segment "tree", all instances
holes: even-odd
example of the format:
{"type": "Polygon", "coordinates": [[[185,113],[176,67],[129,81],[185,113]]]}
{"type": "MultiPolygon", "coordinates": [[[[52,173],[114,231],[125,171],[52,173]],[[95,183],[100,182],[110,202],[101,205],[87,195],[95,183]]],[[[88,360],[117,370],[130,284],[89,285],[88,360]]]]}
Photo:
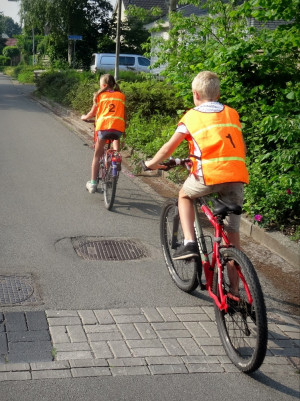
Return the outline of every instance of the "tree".
{"type": "Polygon", "coordinates": [[[81,35],[84,40],[76,42],[76,56],[77,64],[87,65],[89,61],[91,53],[97,50],[97,41],[101,36],[106,35],[109,31],[109,13],[112,9],[111,4],[106,0],[21,0],[21,17],[24,22],[25,31],[29,33],[33,29],[41,33],[49,35],[49,54],[52,60],[58,59],[71,61],[71,57],[74,47],[74,43],[68,40],[68,35],[81,35]]]}

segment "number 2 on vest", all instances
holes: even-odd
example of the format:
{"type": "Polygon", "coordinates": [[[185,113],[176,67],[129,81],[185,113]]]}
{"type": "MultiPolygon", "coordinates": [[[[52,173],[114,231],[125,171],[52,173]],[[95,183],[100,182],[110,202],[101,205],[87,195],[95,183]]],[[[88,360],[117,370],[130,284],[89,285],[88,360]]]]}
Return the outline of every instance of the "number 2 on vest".
{"type": "Polygon", "coordinates": [[[109,104],[109,111],[110,113],[114,113],[115,111],[115,104],[109,104]]]}
{"type": "Polygon", "coordinates": [[[232,139],[231,134],[229,134],[225,137],[229,139],[233,147],[235,148],[235,145],[232,139]]]}

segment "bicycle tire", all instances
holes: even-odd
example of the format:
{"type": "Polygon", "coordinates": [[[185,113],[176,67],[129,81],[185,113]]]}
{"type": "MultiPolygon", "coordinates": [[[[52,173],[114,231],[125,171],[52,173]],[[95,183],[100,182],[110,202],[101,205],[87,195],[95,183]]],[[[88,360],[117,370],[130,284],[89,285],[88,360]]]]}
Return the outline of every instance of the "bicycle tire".
{"type": "Polygon", "coordinates": [[[179,217],[177,202],[177,200],[168,200],[162,210],[160,220],[160,235],[162,250],[167,267],[172,279],[176,283],[177,287],[186,292],[191,292],[197,288],[198,284],[198,268],[199,258],[188,261],[184,260],[172,260],[172,254],[176,248],[182,244],[184,239],[179,217]],[[175,229],[177,237],[175,246],[172,249],[172,242],[174,239],[174,224],[178,224],[178,230],[175,229]]]}
{"type": "MultiPolygon", "coordinates": [[[[251,262],[243,252],[235,248],[220,248],[220,258],[223,268],[223,280],[222,284],[224,293],[229,293],[229,282],[227,264],[228,261],[234,261],[234,265],[239,268],[249,288],[253,301],[251,305],[249,304],[244,285],[241,279],[239,279],[239,301],[233,300],[227,298],[228,307],[228,311],[220,310],[216,304],[214,305],[217,325],[220,337],[225,350],[228,356],[237,368],[246,373],[250,373],[258,369],[262,364],[266,354],[267,347],[268,333],[266,309],[262,290],[255,270],[251,262]]],[[[218,269],[215,267],[213,283],[213,291],[219,297],[218,278],[218,269]]]]}
{"type": "Polygon", "coordinates": [[[118,177],[112,175],[112,166],[108,165],[105,176],[103,188],[104,194],[104,199],[105,207],[109,210],[111,210],[115,199],[117,182],[118,177]]]}

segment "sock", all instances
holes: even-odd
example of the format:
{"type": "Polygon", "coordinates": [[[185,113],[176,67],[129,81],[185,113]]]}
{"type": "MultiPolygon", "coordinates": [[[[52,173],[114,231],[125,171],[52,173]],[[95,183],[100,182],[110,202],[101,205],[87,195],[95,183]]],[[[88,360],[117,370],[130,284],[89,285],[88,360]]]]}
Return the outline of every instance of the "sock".
{"type": "Polygon", "coordinates": [[[184,245],[187,245],[189,243],[195,243],[195,241],[193,240],[184,240],[184,245]]]}
{"type": "Polygon", "coordinates": [[[91,184],[97,184],[97,181],[95,180],[91,180],[91,184]]]}

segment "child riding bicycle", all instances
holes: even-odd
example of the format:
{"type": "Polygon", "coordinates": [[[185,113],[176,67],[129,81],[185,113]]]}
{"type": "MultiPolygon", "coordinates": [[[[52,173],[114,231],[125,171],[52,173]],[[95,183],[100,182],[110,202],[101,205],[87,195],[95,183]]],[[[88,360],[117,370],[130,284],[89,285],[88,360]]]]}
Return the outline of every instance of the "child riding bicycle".
{"type": "Polygon", "coordinates": [[[113,76],[109,74],[101,75],[100,82],[100,90],[94,94],[93,101],[93,105],[90,111],[86,114],[81,116],[81,120],[88,120],[95,116],[95,149],[91,169],[91,180],[86,183],[86,189],[91,193],[96,192],[97,186],[97,180],[99,168],[99,159],[103,156],[105,143],[107,139],[114,139],[113,147],[117,152],[119,149],[120,137],[125,138],[125,96],[121,91],[113,76]]]}
{"type": "MultiPolygon", "coordinates": [[[[242,206],[244,184],[248,184],[249,180],[245,161],[246,149],[243,138],[238,113],[233,109],[218,102],[220,95],[220,82],[218,77],[215,73],[208,71],[202,71],[194,79],[192,83],[193,98],[195,107],[187,112],[180,121],[175,132],[168,142],[164,144],[152,159],[145,162],[146,167],[153,169],[165,169],[160,163],[171,155],[184,139],[188,140],[190,157],[192,161],[192,167],[189,175],[179,193],[178,205],[180,218],[184,235],[184,244],[175,251],[173,256],[173,260],[187,259],[198,256],[198,250],[195,240],[193,199],[213,193],[218,193],[220,199],[226,202],[232,202],[242,206]]],[[[225,227],[229,242],[240,249],[240,237],[239,232],[240,216],[231,213],[225,220],[225,227]]],[[[238,277],[232,277],[231,284],[233,294],[237,291],[238,277]]]]}

